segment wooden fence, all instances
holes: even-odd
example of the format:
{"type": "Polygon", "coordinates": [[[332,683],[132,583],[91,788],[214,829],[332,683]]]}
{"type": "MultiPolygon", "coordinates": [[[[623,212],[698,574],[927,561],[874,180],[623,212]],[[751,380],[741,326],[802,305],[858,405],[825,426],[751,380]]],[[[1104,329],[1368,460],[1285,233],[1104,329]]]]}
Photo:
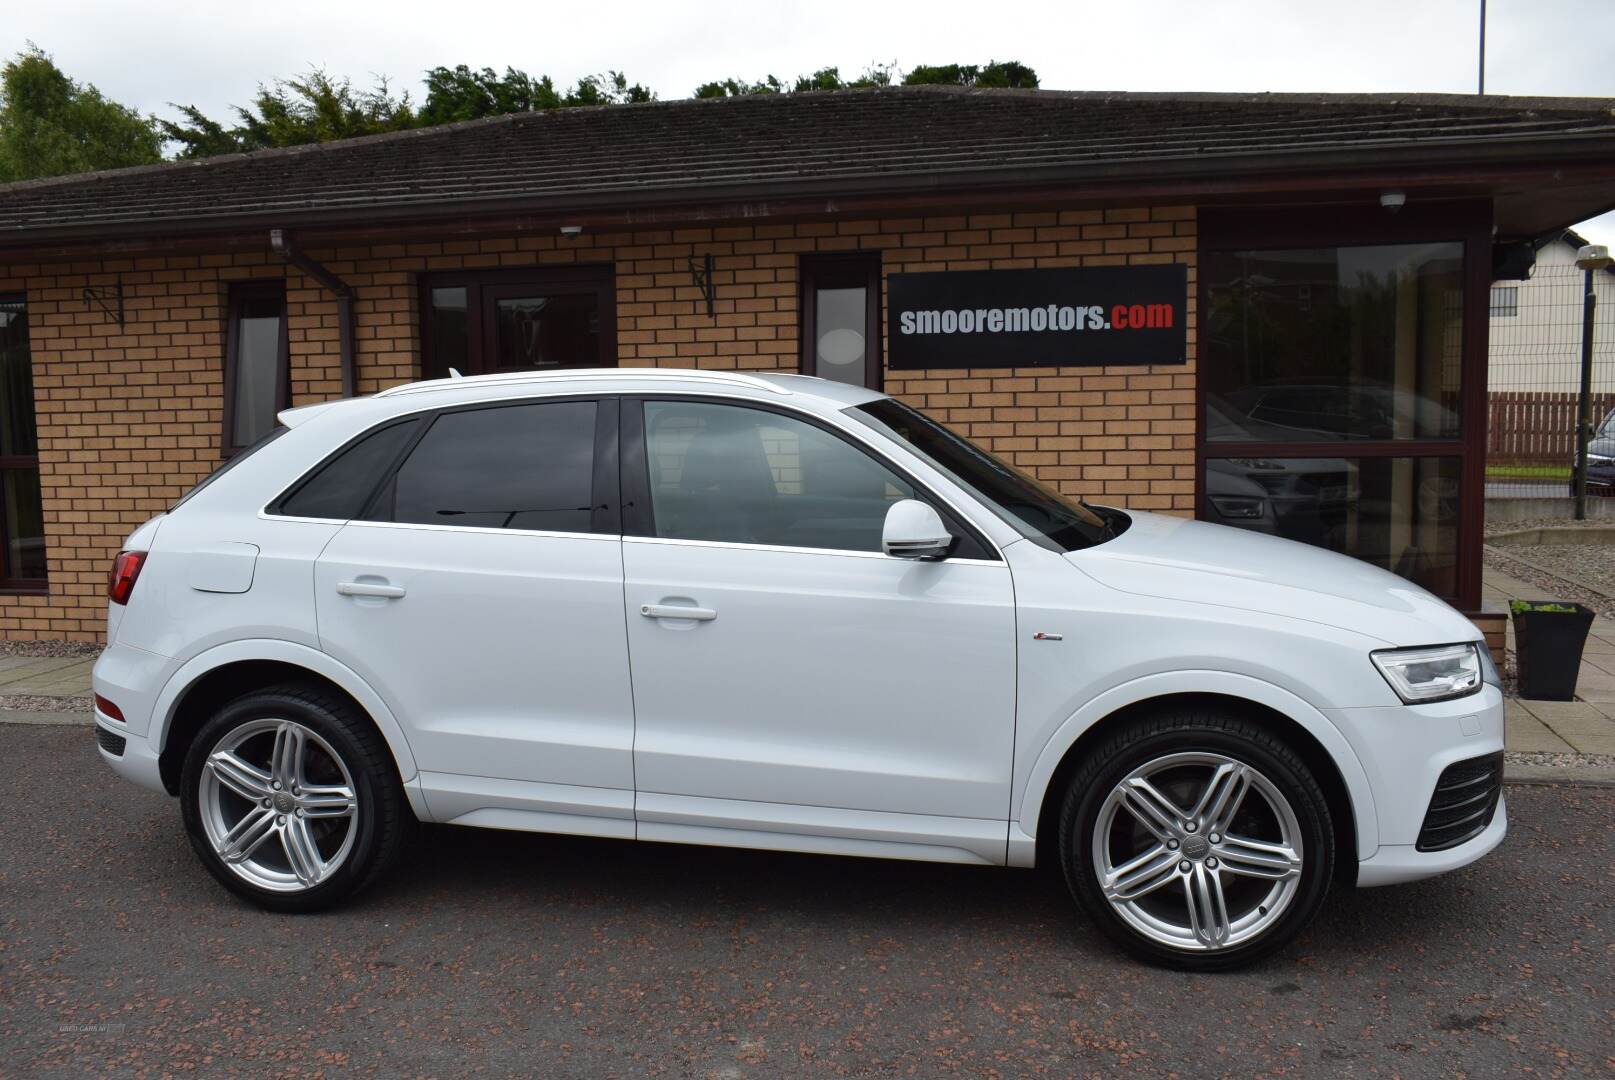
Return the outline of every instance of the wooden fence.
{"type": "MultiPolygon", "coordinates": [[[[1534,392],[1493,392],[1489,396],[1487,463],[1491,465],[1539,465],[1570,466],[1576,453],[1577,396],[1573,394],[1534,392]]],[[[1592,397],[1592,418],[1596,425],[1615,405],[1615,393],[1594,393],[1592,397]]]]}

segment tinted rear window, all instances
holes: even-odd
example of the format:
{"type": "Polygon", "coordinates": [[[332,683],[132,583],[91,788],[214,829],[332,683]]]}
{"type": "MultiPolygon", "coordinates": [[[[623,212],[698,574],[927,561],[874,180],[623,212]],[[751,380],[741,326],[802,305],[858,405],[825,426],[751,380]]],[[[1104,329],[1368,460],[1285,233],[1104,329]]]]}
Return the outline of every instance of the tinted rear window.
{"type": "Polygon", "coordinates": [[[281,502],[278,512],[292,516],[347,520],[360,516],[369,500],[399,455],[419,428],[421,420],[411,419],[372,431],[337,454],[281,502]]]}
{"type": "Polygon", "coordinates": [[[597,403],[591,401],[565,401],[442,413],[409,455],[367,518],[412,523],[573,532],[590,532],[597,403]]]}

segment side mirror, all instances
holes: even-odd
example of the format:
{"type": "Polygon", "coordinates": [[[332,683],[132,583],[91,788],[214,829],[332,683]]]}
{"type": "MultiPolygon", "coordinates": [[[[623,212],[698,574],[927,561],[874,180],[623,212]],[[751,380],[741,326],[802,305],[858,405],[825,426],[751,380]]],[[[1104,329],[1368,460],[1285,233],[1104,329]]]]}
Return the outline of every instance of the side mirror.
{"type": "Polygon", "coordinates": [[[936,511],[926,503],[907,498],[893,504],[886,515],[883,530],[883,549],[887,555],[899,558],[921,560],[945,559],[955,540],[936,511]]]}

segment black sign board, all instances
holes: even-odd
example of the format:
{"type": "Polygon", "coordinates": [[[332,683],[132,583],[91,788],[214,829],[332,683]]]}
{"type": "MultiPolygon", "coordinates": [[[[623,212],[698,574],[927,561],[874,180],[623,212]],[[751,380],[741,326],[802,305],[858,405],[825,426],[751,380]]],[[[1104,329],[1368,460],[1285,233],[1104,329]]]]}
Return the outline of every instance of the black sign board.
{"type": "Polygon", "coordinates": [[[887,363],[892,370],[1180,364],[1186,363],[1187,267],[1181,264],[1139,266],[903,273],[888,275],[887,363]]]}

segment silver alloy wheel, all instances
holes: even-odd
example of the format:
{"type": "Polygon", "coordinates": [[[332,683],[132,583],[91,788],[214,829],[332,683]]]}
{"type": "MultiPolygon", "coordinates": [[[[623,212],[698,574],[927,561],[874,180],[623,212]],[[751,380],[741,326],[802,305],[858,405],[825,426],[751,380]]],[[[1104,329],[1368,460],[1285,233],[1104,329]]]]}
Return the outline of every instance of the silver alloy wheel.
{"type": "Polygon", "coordinates": [[[310,728],[289,719],[265,719],[248,722],[230,732],[209,754],[198,785],[201,823],[216,854],[238,877],[259,888],[280,892],[299,892],[314,887],[340,867],[351,852],[357,831],[358,807],[355,784],[346,766],[334,749],[310,728]]]}
{"type": "Polygon", "coordinates": [[[1298,893],[1303,852],[1300,825],[1288,800],[1269,779],[1246,763],[1212,752],[1183,752],[1156,758],[1136,769],[1118,783],[1099,810],[1093,832],[1093,860],[1103,894],[1120,917],[1145,938],[1176,949],[1194,951],[1220,950],[1255,939],[1277,924],[1298,893]]]}

